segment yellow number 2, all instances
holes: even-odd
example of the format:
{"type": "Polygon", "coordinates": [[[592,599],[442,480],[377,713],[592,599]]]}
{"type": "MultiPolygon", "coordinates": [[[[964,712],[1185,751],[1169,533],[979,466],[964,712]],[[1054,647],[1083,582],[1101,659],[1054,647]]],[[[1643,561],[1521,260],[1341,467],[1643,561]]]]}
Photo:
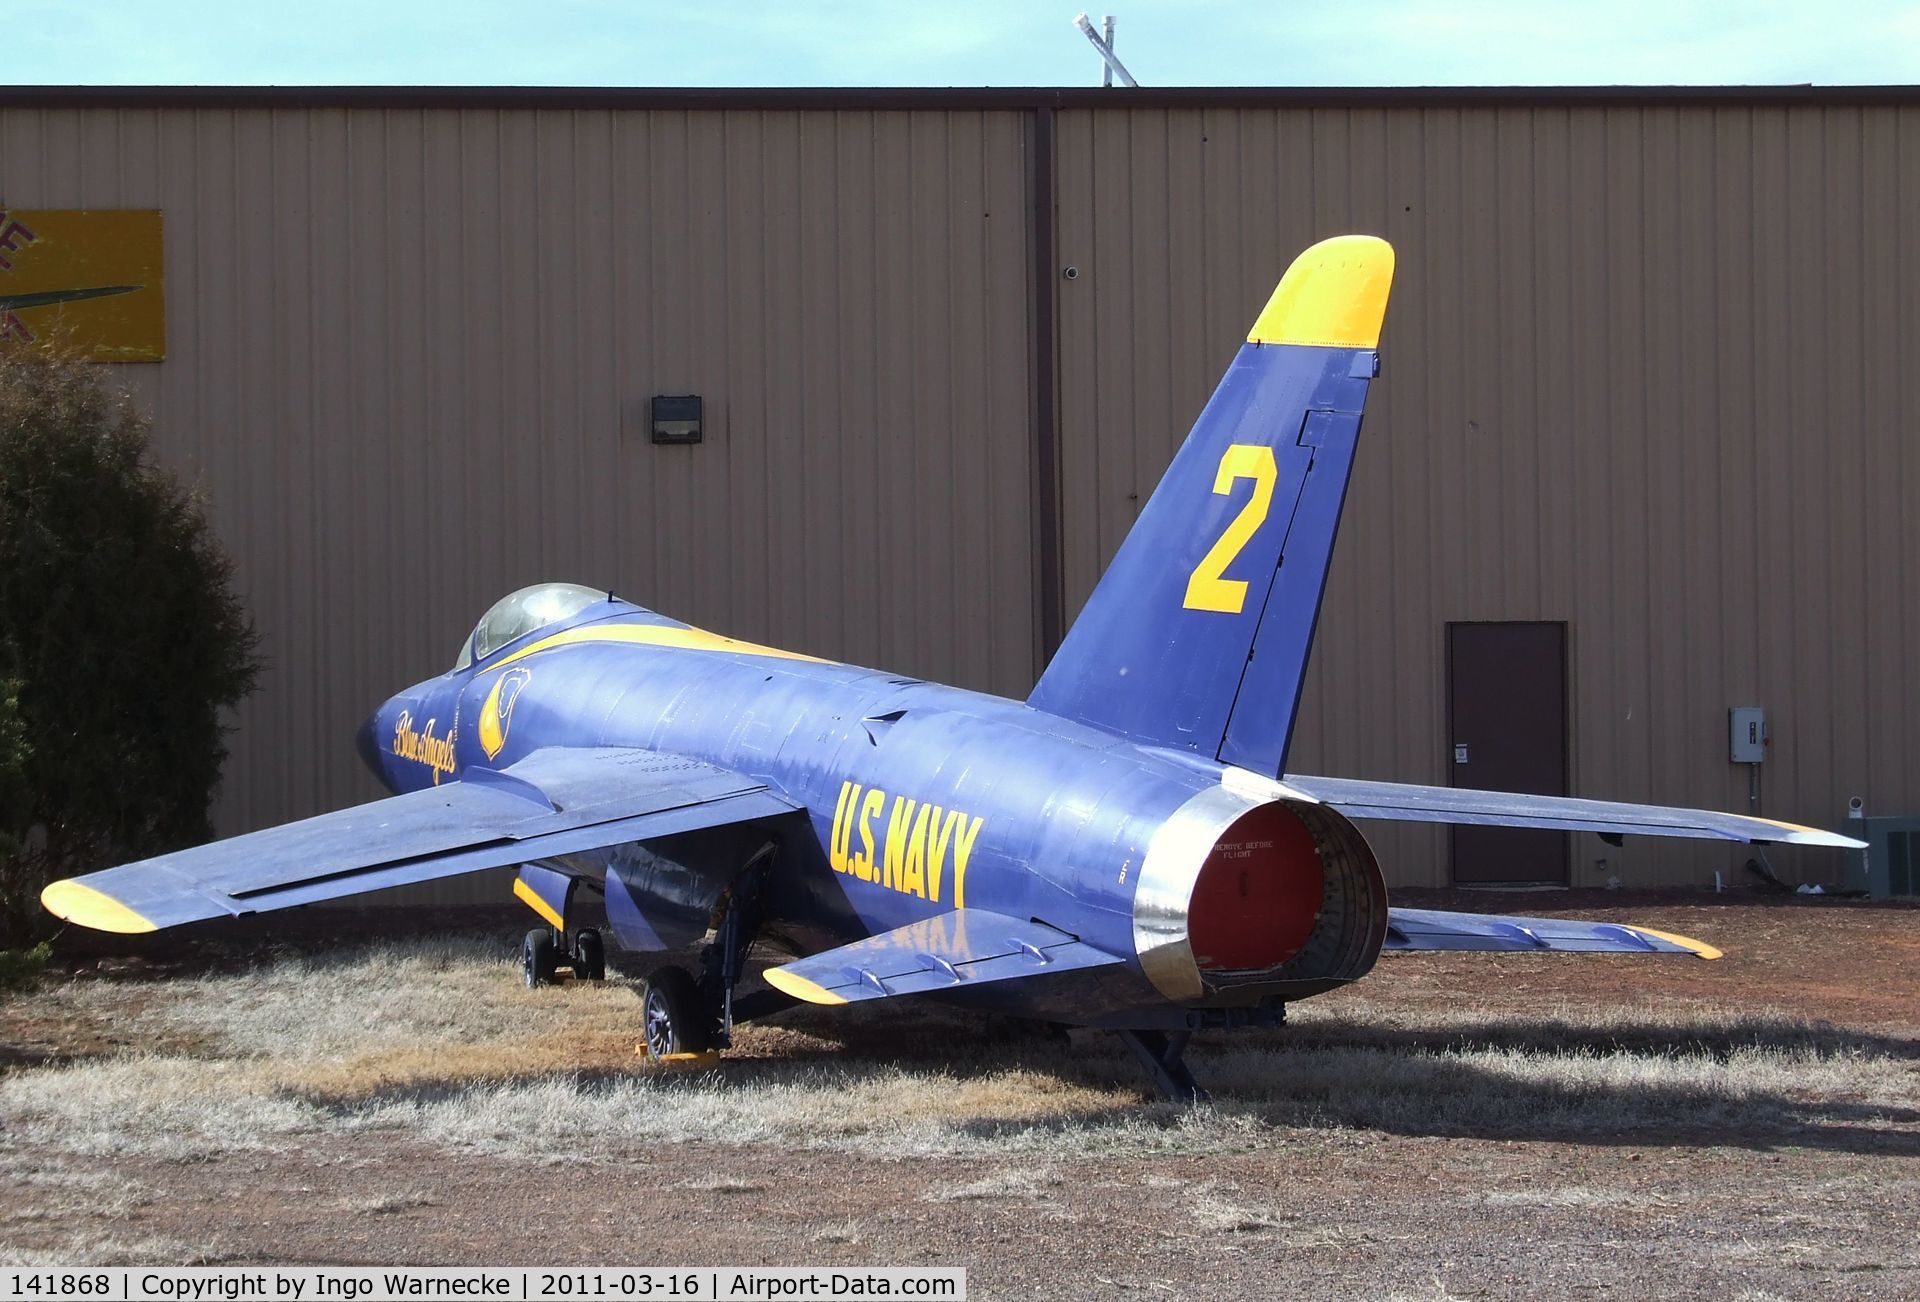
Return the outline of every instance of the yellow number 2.
{"type": "Polygon", "coordinates": [[[1183,604],[1184,608],[1238,614],[1244,609],[1248,585],[1246,581],[1224,579],[1222,575],[1266,519],[1270,510],[1277,476],[1276,456],[1270,446],[1231,444],[1223,454],[1212,490],[1217,496],[1230,494],[1234,482],[1245,478],[1255,481],[1250,498],[1191,574],[1183,604]]]}

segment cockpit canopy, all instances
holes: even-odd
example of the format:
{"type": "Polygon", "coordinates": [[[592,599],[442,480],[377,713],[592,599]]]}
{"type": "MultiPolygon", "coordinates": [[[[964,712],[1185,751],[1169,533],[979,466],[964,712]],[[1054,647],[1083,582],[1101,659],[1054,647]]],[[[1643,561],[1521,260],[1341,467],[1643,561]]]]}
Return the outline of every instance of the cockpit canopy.
{"type": "Polygon", "coordinates": [[[499,600],[483,616],[461,650],[455,670],[465,669],[477,659],[484,659],[510,642],[530,632],[573,616],[591,604],[610,601],[608,591],[567,583],[543,583],[520,589],[499,600]]]}

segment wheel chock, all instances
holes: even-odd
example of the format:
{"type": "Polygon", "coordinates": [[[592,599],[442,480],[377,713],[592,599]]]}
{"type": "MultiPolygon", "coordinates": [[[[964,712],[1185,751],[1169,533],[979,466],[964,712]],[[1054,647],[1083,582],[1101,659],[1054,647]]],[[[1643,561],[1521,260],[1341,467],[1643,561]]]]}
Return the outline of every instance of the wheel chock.
{"type": "MultiPolygon", "coordinates": [[[[652,1059],[662,1064],[677,1067],[705,1067],[717,1065],[721,1057],[719,1050],[708,1050],[699,1052],[685,1052],[670,1054],[652,1059]]],[[[645,1041],[641,1041],[635,1045],[634,1056],[642,1058],[652,1058],[645,1041]]]]}

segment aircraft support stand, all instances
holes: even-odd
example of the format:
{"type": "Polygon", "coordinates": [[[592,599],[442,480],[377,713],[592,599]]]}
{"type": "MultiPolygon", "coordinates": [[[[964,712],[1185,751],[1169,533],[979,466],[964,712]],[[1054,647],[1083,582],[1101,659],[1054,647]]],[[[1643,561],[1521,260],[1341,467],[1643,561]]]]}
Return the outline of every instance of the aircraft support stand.
{"type": "Polygon", "coordinates": [[[1191,1037],[1188,1031],[1166,1032],[1155,1030],[1119,1030],[1119,1034],[1147,1070],[1155,1085],[1164,1097],[1176,1102],[1195,1103],[1205,1102],[1209,1096],[1199,1085],[1184,1061],[1184,1052],[1191,1037]]]}
{"type": "Polygon", "coordinates": [[[748,863],[731,887],[731,895],[713,942],[702,951],[700,985],[714,1019],[713,1048],[730,1048],[735,1011],[734,988],[744,971],[747,953],[757,934],[760,920],[758,904],[761,892],[776,855],[777,846],[770,841],[748,863]]]}

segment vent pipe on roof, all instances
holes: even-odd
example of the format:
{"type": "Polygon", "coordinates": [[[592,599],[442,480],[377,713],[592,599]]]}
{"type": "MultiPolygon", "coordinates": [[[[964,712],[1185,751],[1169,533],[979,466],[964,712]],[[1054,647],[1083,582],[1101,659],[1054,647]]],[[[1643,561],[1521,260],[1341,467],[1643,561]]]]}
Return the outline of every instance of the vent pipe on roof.
{"type": "Polygon", "coordinates": [[[1105,36],[1095,30],[1087,15],[1083,12],[1076,16],[1074,22],[1100,55],[1106,65],[1103,84],[1111,87],[1113,78],[1117,76],[1123,86],[1131,88],[1138,84],[1114,52],[1113,39],[1115,20],[1110,14],[1103,21],[1105,36]]]}

